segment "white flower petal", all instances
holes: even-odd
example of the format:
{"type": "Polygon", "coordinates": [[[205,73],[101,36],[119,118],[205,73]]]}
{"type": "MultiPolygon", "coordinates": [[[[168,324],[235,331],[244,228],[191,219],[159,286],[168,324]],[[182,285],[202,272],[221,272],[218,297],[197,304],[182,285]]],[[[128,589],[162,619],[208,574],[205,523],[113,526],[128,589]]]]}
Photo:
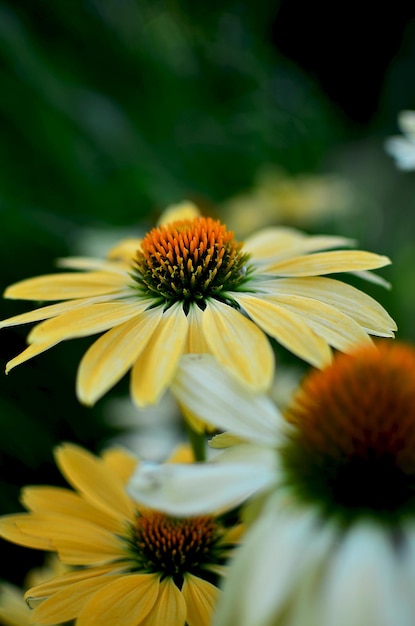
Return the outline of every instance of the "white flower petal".
{"type": "Polygon", "coordinates": [[[269,506],[244,536],[244,541],[231,565],[228,577],[224,586],[224,592],[218,604],[217,626],[261,626],[284,623],[279,620],[288,601],[295,601],[296,590],[302,578],[324,558],[333,540],[333,535],[329,528],[320,531],[316,510],[312,509],[291,511],[286,508],[280,498],[274,498],[269,501],[269,506]]]}
{"type": "Polygon", "coordinates": [[[181,358],[171,389],[178,401],[200,419],[222,430],[228,430],[242,438],[258,443],[263,443],[267,445],[276,445],[280,440],[285,423],[277,408],[266,395],[254,394],[236,380],[223,368],[217,362],[212,356],[207,354],[195,355],[188,354],[181,358]]]}
{"type": "Polygon", "coordinates": [[[339,547],[326,573],[325,587],[319,600],[322,610],[321,626],[351,626],[366,626],[370,625],[383,626],[411,626],[406,621],[401,620],[399,602],[400,596],[397,583],[400,579],[398,563],[392,542],[383,528],[373,523],[365,523],[361,522],[352,527],[339,547]]]}
{"type": "Polygon", "coordinates": [[[276,454],[274,450],[247,445],[242,445],[217,455],[213,462],[189,465],[172,464],[158,465],[151,463],[140,463],[128,483],[127,490],[131,497],[139,503],[172,515],[183,516],[217,512],[235,507],[254,494],[268,488],[275,483],[277,474],[276,465],[276,454]]]}
{"type": "Polygon", "coordinates": [[[415,169],[415,143],[403,137],[397,136],[393,136],[386,140],[384,145],[386,152],[396,160],[396,164],[398,168],[405,171],[409,171],[415,169]]]}

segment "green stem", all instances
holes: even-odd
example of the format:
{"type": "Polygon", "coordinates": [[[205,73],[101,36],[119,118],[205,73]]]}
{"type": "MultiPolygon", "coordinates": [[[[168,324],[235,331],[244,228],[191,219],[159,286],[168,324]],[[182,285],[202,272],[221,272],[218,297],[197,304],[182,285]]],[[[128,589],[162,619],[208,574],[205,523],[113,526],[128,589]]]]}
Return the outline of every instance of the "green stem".
{"type": "Polygon", "coordinates": [[[189,439],[190,444],[194,455],[195,461],[200,462],[206,461],[206,446],[205,435],[197,432],[187,423],[186,428],[189,439]]]}

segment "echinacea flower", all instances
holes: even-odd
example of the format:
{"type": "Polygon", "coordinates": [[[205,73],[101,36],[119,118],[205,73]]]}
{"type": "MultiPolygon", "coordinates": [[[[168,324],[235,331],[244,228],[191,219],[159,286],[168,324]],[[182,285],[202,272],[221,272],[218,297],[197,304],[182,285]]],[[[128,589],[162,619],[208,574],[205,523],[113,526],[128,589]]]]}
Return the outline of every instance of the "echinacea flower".
{"type": "MultiPolygon", "coordinates": [[[[172,626],[209,626],[218,591],[217,582],[225,572],[227,557],[241,533],[241,525],[228,526],[220,516],[206,515],[181,519],[143,507],[126,494],[125,486],[137,462],[136,458],[120,449],[108,449],[100,458],[75,445],[65,444],[56,450],[56,460],[62,472],[74,490],[50,486],[28,487],[23,490],[22,502],[30,512],[0,517],[0,535],[13,542],[28,547],[57,552],[61,561],[75,569],[28,590],[25,597],[32,610],[32,621],[46,625],[74,620],[77,626],[153,626],[163,623],[172,626]]],[[[181,449],[169,461],[190,460],[189,451],[181,449]]]]}
{"type": "Polygon", "coordinates": [[[220,221],[200,216],[193,205],[185,203],[168,209],[159,226],[147,233],[142,240],[126,240],[111,251],[109,259],[73,258],[61,260],[61,266],[82,272],[70,272],[37,277],[11,285],[4,294],[9,298],[61,302],[3,320],[1,327],[45,320],[34,327],[28,337],[29,347],[7,364],[6,372],[64,340],[104,332],[85,353],[78,370],[77,395],[83,403],[92,404],[105,394],[131,368],[131,392],[133,400],[140,406],[156,402],[174,377],[180,355],[186,353],[210,353],[236,378],[257,391],[268,389],[274,372],[274,357],[268,335],[309,363],[322,367],[331,360],[331,347],[347,352],[358,342],[371,342],[369,335],[392,336],[396,326],[384,309],[373,299],[354,287],[325,275],[341,272],[351,272],[374,278],[368,271],[390,264],[387,257],[362,251],[328,249],[350,244],[349,239],[333,236],[307,236],[296,230],[281,228],[265,229],[240,244],[220,221]]]}
{"type": "Polygon", "coordinates": [[[217,386],[213,384],[215,375],[212,365],[205,357],[184,366],[176,393],[196,411],[196,388],[201,395],[199,417],[206,419],[205,412],[220,412],[214,419],[240,437],[219,435],[218,444],[234,444],[202,468],[180,466],[164,474],[159,470],[144,467],[133,476],[128,491],[173,513],[206,512],[211,506],[233,506],[251,494],[258,495],[246,510],[253,522],[244,537],[244,541],[230,564],[229,573],[213,625],[218,626],[357,626],[412,626],[415,619],[415,349],[406,344],[384,342],[375,347],[361,347],[349,355],[339,354],[331,365],[320,371],[314,370],[304,380],[283,420],[263,396],[239,396],[235,383],[224,395],[223,373],[216,372],[217,386]],[[247,487],[240,485],[249,475],[249,466],[255,470],[247,487]],[[244,416],[244,429],[235,417],[231,411],[244,416]],[[200,496],[194,499],[196,483],[200,496]]]}
{"type": "Polygon", "coordinates": [[[409,171],[415,169],[415,111],[406,110],[400,112],[398,116],[398,125],[403,134],[402,136],[398,135],[390,137],[385,141],[385,149],[388,154],[394,158],[398,169],[409,171]]]}

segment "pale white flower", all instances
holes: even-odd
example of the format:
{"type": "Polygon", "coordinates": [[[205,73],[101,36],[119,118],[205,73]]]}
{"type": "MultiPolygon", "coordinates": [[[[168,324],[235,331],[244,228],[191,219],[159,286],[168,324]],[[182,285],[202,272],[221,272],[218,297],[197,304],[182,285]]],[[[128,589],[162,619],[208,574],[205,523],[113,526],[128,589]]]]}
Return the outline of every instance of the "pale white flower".
{"type": "Polygon", "coordinates": [[[146,504],[179,516],[203,513],[231,508],[256,495],[248,510],[253,520],[233,560],[213,626],[412,626],[415,622],[415,392],[415,350],[403,344],[383,341],[376,347],[361,347],[351,355],[338,355],[333,364],[321,371],[315,370],[305,378],[284,418],[266,396],[251,394],[217,367],[209,355],[183,357],[173,389],[175,396],[201,419],[233,432],[213,438],[214,445],[233,444],[208,463],[174,467],[140,466],[129,485],[130,495],[146,504]]]}
{"type": "Polygon", "coordinates": [[[395,159],[397,167],[402,170],[415,170],[415,111],[406,110],[399,113],[398,118],[398,125],[404,136],[397,135],[389,138],[385,141],[385,149],[387,153],[395,159]]]}

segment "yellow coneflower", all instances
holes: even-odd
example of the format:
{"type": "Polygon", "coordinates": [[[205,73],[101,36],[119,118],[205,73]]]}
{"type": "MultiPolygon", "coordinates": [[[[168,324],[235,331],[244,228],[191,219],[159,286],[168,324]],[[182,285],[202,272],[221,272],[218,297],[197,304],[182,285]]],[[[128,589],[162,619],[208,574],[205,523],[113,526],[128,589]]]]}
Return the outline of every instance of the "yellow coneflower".
{"type": "Polygon", "coordinates": [[[388,265],[389,258],[363,251],[328,250],[351,243],[340,236],[307,236],[293,229],[271,228],[260,232],[240,244],[219,220],[200,216],[193,205],[186,204],[168,209],[159,226],[147,233],[142,240],[127,240],[111,251],[109,260],[70,258],[60,262],[65,267],[83,271],[41,276],[13,284],[5,292],[5,297],[41,301],[63,301],[2,321],[0,327],[45,320],[33,328],[28,337],[29,347],[6,365],[6,372],[64,340],[105,332],[86,352],[78,368],[77,393],[83,403],[92,404],[105,394],[131,368],[131,395],[139,406],[156,402],[174,377],[180,355],[187,353],[210,353],[239,380],[255,390],[266,390],[271,383],[274,371],[273,353],[267,335],[309,363],[321,368],[331,360],[331,346],[347,352],[357,343],[370,342],[369,334],[393,337],[394,322],[377,302],[357,289],[325,275],[340,272],[357,272],[369,277],[369,270],[388,265]]]}
{"type": "MultiPolygon", "coordinates": [[[[74,444],[65,444],[56,450],[56,460],[63,474],[74,489],[43,486],[23,489],[22,502],[30,512],[0,517],[0,536],[23,546],[56,552],[63,563],[76,568],[28,590],[25,597],[33,609],[31,619],[39,625],[48,625],[74,620],[77,626],[152,626],[159,623],[174,626],[209,626],[218,591],[217,583],[225,572],[227,557],[241,534],[241,525],[228,526],[219,516],[206,515],[181,519],[141,506],[126,494],[125,486],[137,462],[133,456],[119,449],[108,450],[100,459],[74,444]]],[[[185,450],[179,452],[172,461],[188,459],[190,454],[185,450]]]]}

